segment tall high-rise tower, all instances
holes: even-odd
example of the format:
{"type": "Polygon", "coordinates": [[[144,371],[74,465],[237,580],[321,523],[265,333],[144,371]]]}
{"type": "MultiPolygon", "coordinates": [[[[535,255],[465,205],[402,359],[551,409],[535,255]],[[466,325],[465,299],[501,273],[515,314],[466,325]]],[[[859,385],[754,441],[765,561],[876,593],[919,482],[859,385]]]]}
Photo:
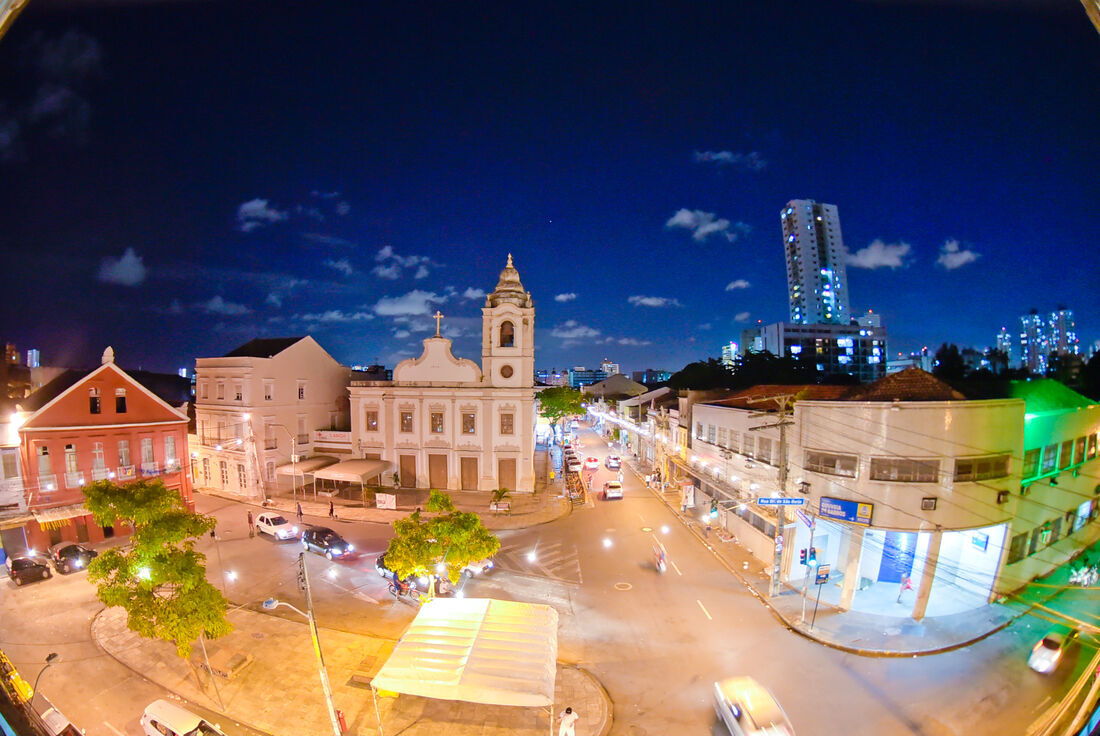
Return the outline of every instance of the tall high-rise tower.
{"type": "Polygon", "coordinates": [[[1078,355],[1080,351],[1079,340],[1076,334],[1074,312],[1063,305],[1058,305],[1057,309],[1049,315],[1049,347],[1050,352],[1062,355],[1078,355]]]}
{"type": "Polygon", "coordinates": [[[781,219],[785,249],[789,294],[790,322],[800,324],[849,324],[851,317],[844,259],[845,255],[837,207],[808,200],[791,200],[781,212],[781,219]]]}

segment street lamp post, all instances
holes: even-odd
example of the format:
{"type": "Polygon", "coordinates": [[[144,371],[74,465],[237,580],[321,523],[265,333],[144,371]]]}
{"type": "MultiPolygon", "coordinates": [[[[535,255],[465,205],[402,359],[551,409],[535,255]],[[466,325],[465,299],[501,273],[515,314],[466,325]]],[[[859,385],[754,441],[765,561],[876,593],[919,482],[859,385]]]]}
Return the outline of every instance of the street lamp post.
{"type": "Polygon", "coordinates": [[[290,442],[291,453],[290,457],[292,466],[292,497],[295,502],[297,501],[296,492],[296,487],[297,475],[296,470],[298,458],[296,447],[296,436],[283,424],[272,423],[265,425],[283,430],[287,435],[290,442]]]}
{"type": "Polygon", "coordinates": [[[46,657],[44,665],[36,677],[32,689],[32,693],[37,692],[39,680],[44,672],[52,665],[60,661],[62,657],[57,653],[51,653],[46,657]]]}
{"type": "Polygon", "coordinates": [[[285,606],[293,610],[307,619],[314,649],[317,659],[320,678],[333,730],[334,736],[342,736],[342,732],[325,663],[323,658],[316,621],[313,611],[312,599],[304,553],[299,553],[299,570],[306,599],[307,609],[305,613],[291,604],[272,598],[265,600],[262,605],[265,610],[273,610],[281,606],[285,606]]]}

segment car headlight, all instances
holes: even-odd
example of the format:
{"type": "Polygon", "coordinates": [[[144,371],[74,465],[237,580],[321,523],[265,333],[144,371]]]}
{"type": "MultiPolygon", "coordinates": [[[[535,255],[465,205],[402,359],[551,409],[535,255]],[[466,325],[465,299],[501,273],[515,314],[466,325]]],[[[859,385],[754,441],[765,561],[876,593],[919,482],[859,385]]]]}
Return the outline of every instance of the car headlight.
{"type": "Polygon", "coordinates": [[[297,526],[295,526],[291,528],[291,533],[296,535],[298,532],[299,531],[297,526]]]}
{"type": "Polygon", "coordinates": [[[488,561],[485,566],[485,570],[488,570],[493,568],[494,567],[494,563],[492,561],[488,561]]]}
{"type": "Polygon", "coordinates": [[[354,548],[353,544],[349,543],[348,543],[346,547],[346,552],[350,552],[354,550],[354,548]]]}
{"type": "Polygon", "coordinates": [[[83,566],[83,560],[79,558],[77,558],[75,562],[75,566],[79,568],[83,566]]]}

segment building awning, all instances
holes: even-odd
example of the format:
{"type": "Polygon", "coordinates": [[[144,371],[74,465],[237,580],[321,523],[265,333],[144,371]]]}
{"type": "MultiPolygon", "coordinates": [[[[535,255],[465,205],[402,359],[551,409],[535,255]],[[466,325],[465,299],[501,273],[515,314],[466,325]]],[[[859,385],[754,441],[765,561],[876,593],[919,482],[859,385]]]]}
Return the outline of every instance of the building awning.
{"type": "Polygon", "coordinates": [[[439,699],[512,706],[549,706],[553,705],[556,668],[558,615],[555,609],[546,605],[487,599],[436,598],[424,605],[371,684],[373,689],[439,699]]]}
{"type": "Polygon", "coordinates": [[[35,519],[43,529],[54,527],[65,526],[69,519],[90,515],[91,512],[86,509],[82,504],[73,504],[53,508],[32,510],[35,519]]]}
{"type": "Polygon", "coordinates": [[[372,478],[376,477],[387,471],[391,471],[394,467],[393,462],[382,460],[375,460],[358,459],[343,461],[316,471],[313,474],[315,479],[361,483],[365,483],[372,478]]]}
{"type": "Polygon", "coordinates": [[[338,463],[338,459],[330,456],[320,455],[300,460],[296,463],[288,463],[278,467],[275,474],[281,475],[294,476],[302,476],[314,473],[317,470],[338,463]]]}
{"type": "Polygon", "coordinates": [[[0,518],[0,530],[23,527],[27,523],[35,520],[34,516],[30,514],[18,514],[20,515],[0,518]]]}

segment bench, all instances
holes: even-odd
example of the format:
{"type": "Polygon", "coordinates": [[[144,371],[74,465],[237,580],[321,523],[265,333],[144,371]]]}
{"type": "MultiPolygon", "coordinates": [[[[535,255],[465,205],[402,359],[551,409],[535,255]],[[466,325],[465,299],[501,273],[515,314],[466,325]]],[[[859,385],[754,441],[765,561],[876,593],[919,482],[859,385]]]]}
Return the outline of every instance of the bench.
{"type": "Polygon", "coordinates": [[[510,502],[503,501],[499,502],[490,502],[490,510],[494,512],[510,512],[510,502]]]}

